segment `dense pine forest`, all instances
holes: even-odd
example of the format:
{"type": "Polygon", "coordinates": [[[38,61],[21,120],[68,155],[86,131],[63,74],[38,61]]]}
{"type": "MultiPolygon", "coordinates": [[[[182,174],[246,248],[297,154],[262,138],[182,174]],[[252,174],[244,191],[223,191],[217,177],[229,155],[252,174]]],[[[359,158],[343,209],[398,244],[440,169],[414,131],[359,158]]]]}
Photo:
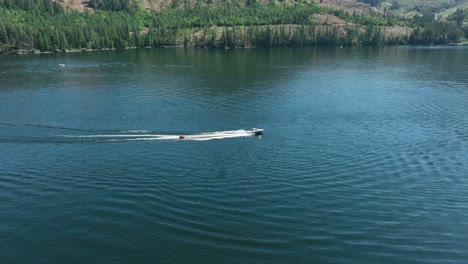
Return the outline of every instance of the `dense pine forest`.
{"type": "Polygon", "coordinates": [[[110,49],[132,47],[163,46],[188,46],[217,48],[328,45],[332,46],[349,45],[441,44],[464,42],[468,36],[468,28],[463,26],[468,14],[463,10],[457,11],[450,20],[442,21],[429,14],[408,19],[383,12],[352,12],[323,5],[319,2],[303,1],[280,2],[276,0],[266,2],[229,0],[223,2],[174,0],[165,9],[148,11],[135,0],[91,0],[84,11],[80,12],[50,0],[0,0],[0,52],[36,52],[99,49],[110,49]]]}

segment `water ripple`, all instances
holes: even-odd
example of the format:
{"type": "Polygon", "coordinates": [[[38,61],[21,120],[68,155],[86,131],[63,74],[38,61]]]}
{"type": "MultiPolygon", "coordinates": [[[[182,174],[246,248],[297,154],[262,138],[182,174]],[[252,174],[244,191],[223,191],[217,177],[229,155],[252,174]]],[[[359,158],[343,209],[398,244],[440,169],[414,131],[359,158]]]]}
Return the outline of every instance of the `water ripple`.
{"type": "Polygon", "coordinates": [[[134,263],[253,263],[461,263],[468,258],[465,248],[467,223],[468,99],[464,61],[465,50],[387,47],[372,49],[365,48],[213,51],[181,49],[156,49],[29,57],[1,58],[0,73],[5,84],[0,91],[0,209],[0,232],[4,246],[0,250],[5,263],[76,263],[91,262],[134,263]],[[255,138],[242,129],[255,126],[265,128],[265,135],[255,138]],[[181,132],[187,136],[185,140],[178,139],[181,132]]]}

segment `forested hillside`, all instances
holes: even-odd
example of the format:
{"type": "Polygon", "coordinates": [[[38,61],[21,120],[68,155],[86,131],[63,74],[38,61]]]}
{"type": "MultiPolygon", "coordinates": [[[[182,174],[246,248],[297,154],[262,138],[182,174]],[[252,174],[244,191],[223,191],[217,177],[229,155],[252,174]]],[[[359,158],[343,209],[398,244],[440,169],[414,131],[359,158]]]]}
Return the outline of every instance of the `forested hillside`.
{"type": "Polygon", "coordinates": [[[436,20],[434,15],[418,16],[408,18],[381,11],[366,4],[364,9],[356,10],[339,5],[339,2],[313,1],[308,0],[280,2],[276,0],[261,1],[253,0],[242,1],[238,0],[217,1],[209,0],[194,1],[184,0],[170,0],[164,2],[127,0],[92,0],[85,2],[70,0],[0,0],[0,52],[38,52],[156,46],[188,46],[222,48],[235,47],[253,47],[327,45],[383,45],[406,44],[440,44],[465,41],[468,31],[463,22],[466,18],[466,10],[453,15],[452,21],[436,20]]]}

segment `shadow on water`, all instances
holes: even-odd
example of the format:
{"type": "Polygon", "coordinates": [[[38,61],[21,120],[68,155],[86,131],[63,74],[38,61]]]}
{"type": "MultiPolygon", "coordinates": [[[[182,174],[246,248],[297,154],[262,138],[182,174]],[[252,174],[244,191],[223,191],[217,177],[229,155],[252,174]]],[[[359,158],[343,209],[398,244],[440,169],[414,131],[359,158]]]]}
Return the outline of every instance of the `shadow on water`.
{"type": "Polygon", "coordinates": [[[115,81],[115,74],[138,83],[139,79],[132,79],[132,74],[139,73],[138,78],[150,78],[156,81],[162,81],[166,79],[177,80],[180,75],[187,75],[203,82],[204,87],[194,86],[198,89],[205,89],[208,93],[220,94],[257,82],[267,81],[273,79],[293,79],[295,74],[290,70],[318,61],[339,59],[339,57],[351,54],[353,49],[319,48],[315,48],[214,50],[199,49],[167,48],[142,49],[59,54],[50,54],[11,56],[0,56],[0,74],[7,75],[13,81],[6,85],[2,89],[27,87],[34,88],[46,86],[53,87],[64,81],[77,87],[91,87],[97,89],[108,86],[115,81]],[[40,83],[35,86],[25,86],[21,80],[25,77],[36,77],[48,83],[40,83]],[[27,66],[21,61],[28,61],[27,66]]]}

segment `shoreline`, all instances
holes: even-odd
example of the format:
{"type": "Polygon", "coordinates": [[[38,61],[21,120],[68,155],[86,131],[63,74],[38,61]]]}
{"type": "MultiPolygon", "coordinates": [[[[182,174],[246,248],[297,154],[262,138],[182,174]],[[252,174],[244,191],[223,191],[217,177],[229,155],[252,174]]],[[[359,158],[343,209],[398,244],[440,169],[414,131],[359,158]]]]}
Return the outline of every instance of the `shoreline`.
{"type": "MultiPolygon", "coordinates": [[[[77,49],[63,50],[57,49],[50,51],[41,51],[36,49],[32,49],[28,50],[24,49],[8,51],[4,52],[5,51],[0,51],[0,55],[9,54],[14,54],[18,55],[27,54],[42,54],[63,53],[70,53],[83,52],[96,51],[115,50],[119,50],[116,48],[104,48],[102,49],[77,49]]],[[[126,49],[135,49],[139,47],[130,47],[128,48],[123,48],[126,49]]]]}
{"type": "MultiPolygon", "coordinates": [[[[0,55],[16,55],[37,54],[42,54],[65,53],[75,53],[82,52],[105,51],[111,51],[133,49],[140,49],[163,48],[191,48],[214,49],[247,49],[258,48],[257,46],[239,47],[212,48],[204,46],[203,47],[187,46],[187,47],[179,45],[172,46],[153,46],[137,47],[115,48],[91,49],[84,49],[86,48],[78,49],[74,49],[66,50],[56,49],[52,51],[41,51],[36,49],[26,50],[24,49],[8,51],[0,51],[0,55]]],[[[461,42],[459,43],[448,43],[436,46],[468,46],[468,42],[461,42]]],[[[382,47],[387,46],[402,46],[400,45],[382,45],[382,47]]],[[[417,45],[405,44],[408,46],[421,46],[417,45]]],[[[354,46],[366,46],[364,45],[351,45],[354,46]]],[[[339,48],[344,46],[335,46],[339,48]]]]}
{"type": "Polygon", "coordinates": [[[468,42],[461,42],[459,43],[448,43],[449,46],[468,46],[468,42]]]}

